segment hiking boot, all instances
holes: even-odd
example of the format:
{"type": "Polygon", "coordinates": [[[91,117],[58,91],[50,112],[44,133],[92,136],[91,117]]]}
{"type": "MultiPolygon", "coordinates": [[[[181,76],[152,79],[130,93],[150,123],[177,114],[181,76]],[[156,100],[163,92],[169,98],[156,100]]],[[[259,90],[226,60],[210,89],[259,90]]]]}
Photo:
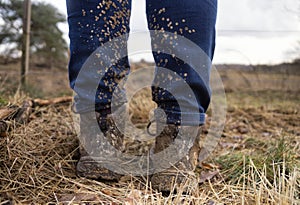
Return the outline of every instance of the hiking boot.
{"type": "MultiPolygon", "coordinates": [[[[175,139],[180,138],[180,143],[176,145],[178,149],[174,156],[181,156],[177,154],[183,153],[182,154],[184,157],[173,165],[163,171],[154,174],[151,178],[151,184],[153,189],[163,192],[168,192],[175,189],[175,190],[186,183],[192,179],[195,183],[195,175],[194,171],[196,167],[198,162],[198,158],[200,151],[199,141],[200,127],[196,126],[182,126],[181,128],[184,132],[179,131],[179,127],[175,125],[166,125],[162,132],[156,138],[155,145],[153,149],[154,154],[162,152],[168,148],[175,140],[175,139]],[[191,136],[196,136],[196,138],[193,143],[193,138],[188,138],[191,136]],[[182,133],[190,136],[182,136],[181,132],[182,133]],[[190,146],[189,150],[183,150],[188,148],[190,146]],[[186,154],[183,152],[189,152],[186,154]]],[[[168,161],[163,163],[168,164],[168,161]]]]}
{"type": "Polygon", "coordinates": [[[116,126],[110,114],[105,119],[101,119],[100,114],[98,113],[87,113],[80,116],[80,150],[80,158],[78,162],[76,167],[77,175],[83,177],[91,179],[113,181],[117,181],[123,176],[108,169],[103,165],[109,164],[110,159],[114,157],[114,152],[111,148],[111,146],[120,151],[122,151],[123,147],[123,135],[116,126]],[[102,132],[106,140],[101,140],[99,132],[102,132]]]}

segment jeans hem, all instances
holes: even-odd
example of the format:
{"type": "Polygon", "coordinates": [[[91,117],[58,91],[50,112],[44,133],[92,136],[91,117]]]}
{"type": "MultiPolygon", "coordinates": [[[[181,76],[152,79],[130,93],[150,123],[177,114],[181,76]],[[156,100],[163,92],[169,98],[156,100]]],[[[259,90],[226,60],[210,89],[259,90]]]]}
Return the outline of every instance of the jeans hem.
{"type": "Polygon", "coordinates": [[[205,124],[206,118],[206,114],[204,113],[197,113],[183,112],[169,111],[165,111],[167,117],[166,122],[167,124],[171,124],[185,126],[200,126],[205,124]]]}

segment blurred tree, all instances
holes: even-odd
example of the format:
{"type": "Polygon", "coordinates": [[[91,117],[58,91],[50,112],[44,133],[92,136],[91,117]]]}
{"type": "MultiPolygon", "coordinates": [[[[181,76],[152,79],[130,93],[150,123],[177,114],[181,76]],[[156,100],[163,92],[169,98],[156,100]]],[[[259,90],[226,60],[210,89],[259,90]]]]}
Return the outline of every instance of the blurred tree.
{"type": "MultiPolygon", "coordinates": [[[[44,2],[38,2],[34,1],[32,4],[31,31],[31,49],[32,57],[38,64],[46,66],[46,67],[61,66],[65,67],[65,64],[67,56],[67,44],[63,36],[63,32],[59,29],[58,24],[66,21],[66,17],[62,14],[53,6],[44,2]]],[[[11,57],[20,56],[22,41],[22,31],[23,5],[23,1],[19,0],[0,0],[0,45],[5,48],[2,54],[11,57]]]]}

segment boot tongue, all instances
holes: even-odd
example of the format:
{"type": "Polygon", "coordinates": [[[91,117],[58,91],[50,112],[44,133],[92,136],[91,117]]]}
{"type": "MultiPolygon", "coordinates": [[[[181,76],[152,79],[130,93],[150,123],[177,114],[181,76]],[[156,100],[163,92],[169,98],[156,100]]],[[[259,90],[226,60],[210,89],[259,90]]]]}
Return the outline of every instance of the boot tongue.
{"type": "Polygon", "coordinates": [[[108,131],[107,115],[108,114],[104,114],[97,112],[96,111],[96,116],[99,127],[102,132],[104,132],[108,131]]]}
{"type": "Polygon", "coordinates": [[[99,127],[102,132],[104,132],[108,131],[108,128],[106,120],[103,120],[99,122],[98,120],[99,127]]]}

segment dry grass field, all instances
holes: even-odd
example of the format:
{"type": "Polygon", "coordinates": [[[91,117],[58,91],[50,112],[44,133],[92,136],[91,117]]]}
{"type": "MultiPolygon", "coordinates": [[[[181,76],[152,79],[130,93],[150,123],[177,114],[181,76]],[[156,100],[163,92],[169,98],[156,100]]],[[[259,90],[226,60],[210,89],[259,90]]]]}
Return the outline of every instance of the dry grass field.
{"type": "MultiPolygon", "coordinates": [[[[188,181],[181,190],[187,190],[186,192],[180,191],[163,194],[151,189],[151,184],[147,183],[146,177],[123,177],[119,183],[106,183],[77,177],[75,171],[76,162],[78,158],[78,142],[69,103],[56,104],[35,107],[27,124],[21,124],[9,119],[5,121],[10,127],[6,135],[0,137],[0,204],[123,204],[133,205],[138,204],[199,204],[214,205],[237,204],[258,205],[262,204],[283,205],[295,205],[300,204],[300,88],[300,74],[295,72],[284,72],[270,68],[267,72],[260,70],[253,71],[222,66],[219,70],[225,86],[228,108],[225,128],[217,147],[210,157],[197,167],[198,181],[188,181]]],[[[0,107],[5,108],[14,105],[21,106],[24,100],[32,98],[50,98],[65,95],[71,95],[68,85],[66,71],[34,71],[29,79],[30,86],[26,88],[25,92],[18,89],[15,77],[18,73],[6,67],[0,67],[0,107]]],[[[148,111],[154,106],[150,101],[150,91],[146,89],[137,95],[130,105],[133,121],[143,123],[147,121],[148,111]]],[[[144,62],[134,65],[134,69],[145,66],[144,62]]],[[[202,130],[205,137],[208,124],[202,130]]]]}

